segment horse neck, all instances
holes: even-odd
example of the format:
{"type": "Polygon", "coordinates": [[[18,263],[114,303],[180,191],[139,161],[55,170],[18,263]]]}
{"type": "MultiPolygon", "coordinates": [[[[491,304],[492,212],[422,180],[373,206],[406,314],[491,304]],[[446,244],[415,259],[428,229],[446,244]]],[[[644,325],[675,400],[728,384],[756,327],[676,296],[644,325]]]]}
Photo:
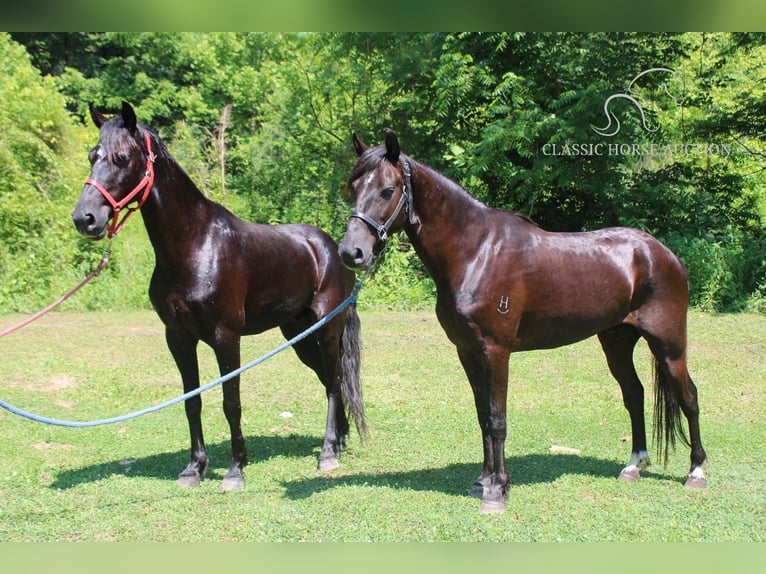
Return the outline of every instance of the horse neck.
{"type": "Polygon", "coordinates": [[[171,264],[184,259],[184,250],[189,248],[190,239],[203,233],[205,225],[209,222],[211,202],[202,193],[186,173],[171,156],[166,154],[159,154],[155,164],[155,180],[148,199],[141,210],[144,224],[156,255],[158,265],[171,264]]]}
{"type": "Polygon", "coordinates": [[[488,208],[453,181],[429,167],[411,160],[413,166],[412,185],[414,216],[414,222],[407,225],[405,230],[415,250],[438,285],[440,276],[444,274],[449,275],[453,256],[458,250],[464,252],[471,249],[471,242],[481,243],[481,233],[474,233],[475,227],[471,224],[488,208]]]}

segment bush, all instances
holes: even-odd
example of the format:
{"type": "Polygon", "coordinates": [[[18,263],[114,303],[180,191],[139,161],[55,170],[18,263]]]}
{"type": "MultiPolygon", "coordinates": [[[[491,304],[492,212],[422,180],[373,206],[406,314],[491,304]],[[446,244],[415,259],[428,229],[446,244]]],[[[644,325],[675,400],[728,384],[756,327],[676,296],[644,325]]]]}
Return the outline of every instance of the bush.
{"type": "Polygon", "coordinates": [[[747,238],[740,232],[734,229],[727,229],[720,235],[707,234],[703,237],[691,237],[674,234],[665,238],[665,242],[681,259],[687,267],[690,285],[690,304],[706,311],[734,311],[746,309],[763,309],[766,281],[766,238],[747,238]]]}
{"type": "Polygon", "coordinates": [[[391,239],[372,276],[367,278],[359,296],[359,306],[364,309],[385,309],[408,310],[431,308],[435,301],[436,289],[432,279],[428,276],[415,252],[404,236],[395,235],[391,239]]]}

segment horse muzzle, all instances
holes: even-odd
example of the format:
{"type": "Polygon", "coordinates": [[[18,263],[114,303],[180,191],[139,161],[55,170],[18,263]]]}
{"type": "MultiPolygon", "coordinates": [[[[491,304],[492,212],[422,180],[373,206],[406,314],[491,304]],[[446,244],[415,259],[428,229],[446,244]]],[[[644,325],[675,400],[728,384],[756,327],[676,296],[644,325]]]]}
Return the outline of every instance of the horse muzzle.
{"type": "Polygon", "coordinates": [[[89,239],[96,240],[103,239],[106,234],[111,213],[109,206],[100,206],[94,209],[90,209],[83,207],[78,204],[75,208],[71,215],[74,224],[78,232],[83,236],[89,239]]]}
{"type": "Polygon", "coordinates": [[[364,252],[361,248],[357,247],[348,246],[341,243],[339,250],[339,254],[344,265],[349,269],[354,271],[365,270],[371,266],[371,257],[364,252]]]}
{"type": "Polygon", "coordinates": [[[355,271],[366,271],[371,267],[380,250],[381,249],[377,249],[379,243],[373,235],[362,225],[356,226],[354,221],[351,221],[343,238],[339,246],[339,254],[343,264],[349,269],[355,271]]]}

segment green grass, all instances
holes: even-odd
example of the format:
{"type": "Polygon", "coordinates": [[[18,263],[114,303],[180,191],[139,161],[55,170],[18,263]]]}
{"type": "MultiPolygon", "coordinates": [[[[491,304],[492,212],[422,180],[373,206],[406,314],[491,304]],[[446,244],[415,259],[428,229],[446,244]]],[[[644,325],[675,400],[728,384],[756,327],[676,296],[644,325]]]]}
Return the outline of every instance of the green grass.
{"type": "MultiPolygon", "coordinates": [[[[479,515],[478,501],[466,495],[480,470],[481,444],[472,397],[455,353],[432,313],[362,312],[364,341],[363,378],[370,438],[363,444],[354,433],[337,472],[322,475],[316,469],[326,410],[323,388],[289,350],[243,375],[243,425],[250,459],[244,492],[221,493],[218,486],[229,461],[229,438],[218,387],[204,395],[203,422],[212,462],[206,479],[198,490],[181,490],[174,480],[188,459],[188,432],[182,404],[126,423],[87,429],[54,427],[30,422],[0,409],[0,541],[747,541],[766,541],[766,385],[766,317],[758,315],[717,315],[694,313],[690,316],[690,367],[699,389],[703,440],[709,456],[709,485],[704,491],[688,491],[682,485],[688,466],[688,450],[680,444],[665,469],[660,463],[649,467],[640,482],[629,486],[614,479],[630,456],[629,423],[616,383],[610,378],[596,339],[560,349],[521,354],[511,357],[507,461],[513,484],[504,515],[479,515]],[[549,454],[552,444],[580,449],[580,454],[549,454]]],[[[0,398],[16,406],[54,418],[85,420],[121,415],[180,395],[179,377],[165,346],[162,328],[153,312],[53,314],[0,341],[0,398]]],[[[282,342],[277,332],[244,340],[243,358],[249,361],[282,342]]],[[[200,346],[203,382],[218,377],[210,350],[200,346]]],[[[636,360],[640,376],[649,381],[649,355],[644,345],[637,346],[636,360]]],[[[14,323],[16,316],[0,318],[0,327],[14,323]]]]}

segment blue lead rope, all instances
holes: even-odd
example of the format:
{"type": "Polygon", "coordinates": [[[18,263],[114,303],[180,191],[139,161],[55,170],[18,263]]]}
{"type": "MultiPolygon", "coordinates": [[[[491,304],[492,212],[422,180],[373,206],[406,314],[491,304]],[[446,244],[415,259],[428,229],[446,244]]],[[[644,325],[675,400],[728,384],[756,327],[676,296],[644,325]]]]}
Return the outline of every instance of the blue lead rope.
{"type": "Polygon", "coordinates": [[[36,422],[58,426],[82,428],[99,426],[121,422],[160,410],[178,403],[207,391],[237,376],[274,356],[280,352],[292,346],[323,326],[344,310],[347,306],[356,300],[363,281],[364,277],[356,283],[350,295],[335,309],[304,331],[266,354],[235,370],[207,384],[187,393],[157,405],[117,417],[88,421],[70,421],[50,418],[38,415],[13,406],[0,399],[0,407],[12,413],[36,422]]]}

